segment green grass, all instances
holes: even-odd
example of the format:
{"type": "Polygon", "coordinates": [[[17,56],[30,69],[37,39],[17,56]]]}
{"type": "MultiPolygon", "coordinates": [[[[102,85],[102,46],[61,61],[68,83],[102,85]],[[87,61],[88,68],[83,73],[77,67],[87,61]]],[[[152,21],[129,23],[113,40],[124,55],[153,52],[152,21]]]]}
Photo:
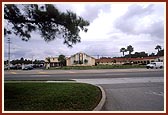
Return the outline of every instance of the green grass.
{"type": "Polygon", "coordinates": [[[64,70],[68,70],[72,69],[76,70],[80,70],[95,69],[123,69],[138,68],[145,68],[145,66],[143,65],[99,65],[95,66],[65,66],[61,68],[62,67],[58,68],[59,67],[56,68],[52,67],[48,70],[54,70],[58,69],[59,71],[59,69],[64,70]]]}
{"type": "Polygon", "coordinates": [[[79,83],[27,83],[21,82],[23,83],[5,83],[4,86],[4,110],[7,111],[90,111],[94,109],[99,102],[101,98],[101,93],[99,88],[95,86],[89,84],[79,83]]]}

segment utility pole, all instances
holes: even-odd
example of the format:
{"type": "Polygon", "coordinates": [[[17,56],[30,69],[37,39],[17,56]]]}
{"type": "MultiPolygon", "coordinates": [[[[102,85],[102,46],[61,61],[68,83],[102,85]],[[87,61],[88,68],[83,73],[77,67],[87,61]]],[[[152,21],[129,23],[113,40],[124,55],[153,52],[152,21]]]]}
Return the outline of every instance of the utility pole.
{"type": "Polygon", "coordinates": [[[99,55],[97,55],[98,60],[99,59],[99,55]]]}
{"type": "Polygon", "coordinates": [[[7,41],[8,45],[8,70],[10,70],[10,45],[11,41],[10,43],[10,38],[8,38],[8,43],[7,41]]]}
{"type": "Polygon", "coordinates": [[[32,57],[32,66],[33,64],[33,55],[32,57]]]}

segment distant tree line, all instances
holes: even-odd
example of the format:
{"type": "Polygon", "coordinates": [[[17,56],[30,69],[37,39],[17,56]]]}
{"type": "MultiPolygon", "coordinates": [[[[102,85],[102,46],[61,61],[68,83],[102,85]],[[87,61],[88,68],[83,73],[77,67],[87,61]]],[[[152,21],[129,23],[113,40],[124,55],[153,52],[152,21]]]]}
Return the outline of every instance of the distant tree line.
{"type": "MultiPolygon", "coordinates": [[[[25,60],[22,56],[22,58],[10,61],[10,63],[14,65],[19,64],[44,64],[44,60],[34,60],[32,63],[32,60],[26,59],[25,60]]],[[[8,60],[5,60],[4,63],[6,66],[8,64],[8,60]]]]}
{"type": "Polygon", "coordinates": [[[133,54],[130,53],[134,51],[134,48],[130,45],[128,46],[126,47],[128,48],[121,48],[120,51],[121,52],[123,53],[123,58],[132,58],[145,57],[159,56],[164,56],[164,49],[162,49],[160,45],[158,45],[154,48],[158,51],[156,55],[154,54],[156,53],[150,53],[152,54],[148,55],[149,54],[143,51],[144,52],[136,52],[133,54]],[[128,50],[129,54],[128,55],[124,55],[125,51],[126,53],[128,50]]]}
{"type": "MultiPolygon", "coordinates": [[[[158,52],[156,53],[158,54],[153,53],[149,54],[145,52],[136,52],[133,54],[131,54],[132,59],[133,58],[136,58],[141,57],[139,58],[143,57],[147,57],[160,56],[164,56],[164,50],[165,49],[161,50],[158,52]]],[[[130,57],[130,55],[126,55],[123,57],[128,58],[130,57]]]]}

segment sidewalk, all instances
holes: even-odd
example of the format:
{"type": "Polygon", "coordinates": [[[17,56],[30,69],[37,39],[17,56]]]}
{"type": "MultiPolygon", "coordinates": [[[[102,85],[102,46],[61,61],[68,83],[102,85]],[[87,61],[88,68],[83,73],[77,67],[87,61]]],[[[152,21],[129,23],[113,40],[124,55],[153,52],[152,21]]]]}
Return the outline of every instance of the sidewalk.
{"type": "Polygon", "coordinates": [[[158,83],[158,82],[162,83],[164,82],[164,78],[162,77],[144,77],[138,78],[140,77],[136,77],[132,78],[103,78],[99,79],[101,78],[97,79],[71,79],[74,80],[77,82],[92,84],[96,85],[107,84],[124,84],[125,82],[125,84],[129,83],[127,84],[134,83],[158,83]]]}

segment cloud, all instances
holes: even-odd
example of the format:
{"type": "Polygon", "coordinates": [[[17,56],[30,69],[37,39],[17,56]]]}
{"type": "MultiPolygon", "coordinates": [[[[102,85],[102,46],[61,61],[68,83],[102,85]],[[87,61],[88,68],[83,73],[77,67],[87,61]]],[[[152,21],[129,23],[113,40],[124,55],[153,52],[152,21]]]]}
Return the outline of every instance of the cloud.
{"type": "Polygon", "coordinates": [[[85,11],[81,13],[81,16],[85,19],[91,21],[89,22],[93,22],[97,17],[98,19],[99,14],[102,12],[109,12],[111,7],[111,5],[109,4],[100,4],[102,5],[98,4],[87,4],[86,6],[85,4],[84,10],[85,11]]]}
{"type": "Polygon", "coordinates": [[[60,11],[65,12],[68,10],[69,11],[75,12],[78,15],[91,22],[93,22],[93,20],[97,18],[101,12],[109,12],[111,7],[111,4],[103,4],[97,3],[93,4],[89,3],[83,4],[85,3],[75,3],[73,4],[55,4],[55,5],[60,11]]]}
{"type": "Polygon", "coordinates": [[[161,39],[162,41],[164,37],[164,22],[163,21],[159,21],[157,22],[156,22],[150,25],[150,26],[139,31],[139,33],[143,33],[152,35],[153,36],[161,39]]]}
{"type": "Polygon", "coordinates": [[[78,15],[82,16],[85,19],[90,21],[91,22],[98,17],[98,15],[102,12],[109,12],[111,7],[111,4],[106,4],[94,3],[96,4],[88,3],[75,3],[73,4],[55,4],[55,7],[59,9],[60,11],[65,12],[70,11],[74,12],[78,15]]]}
{"type": "Polygon", "coordinates": [[[94,41],[96,42],[92,41],[86,41],[82,43],[84,47],[83,52],[84,52],[92,56],[99,56],[97,55],[102,56],[115,56],[119,54],[118,46],[114,45],[111,45],[115,42],[111,41],[94,41]]]}
{"type": "Polygon", "coordinates": [[[129,5],[127,12],[116,20],[115,23],[115,27],[125,33],[131,34],[135,34],[137,33],[136,29],[138,24],[136,23],[140,20],[145,16],[151,13],[152,12],[151,7],[152,7],[151,5],[146,8],[141,7],[143,6],[135,5],[131,5],[130,7],[129,5]]]}
{"type": "Polygon", "coordinates": [[[157,9],[154,9],[155,5],[149,5],[146,7],[144,7],[140,5],[130,5],[132,6],[128,7],[128,11],[123,15],[116,20],[115,23],[115,28],[119,29],[120,31],[124,33],[137,35],[142,34],[150,34],[151,36],[163,39],[164,31],[163,32],[164,28],[164,20],[162,19],[157,18],[158,14],[156,17],[155,10],[157,9]]]}
{"type": "MultiPolygon", "coordinates": [[[[27,57],[26,55],[30,54],[31,52],[31,50],[23,48],[18,50],[17,48],[17,50],[13,49],[11,49],[10,56],[11,59],[20,59],[22,57],[27,57]]],[[[9,51],[5,50],[4,55],[5,59],[8,59],[8,52],[9,51]]],[[[30,57],[31,56],[28,57],[29,59],[30,57]]]]}

